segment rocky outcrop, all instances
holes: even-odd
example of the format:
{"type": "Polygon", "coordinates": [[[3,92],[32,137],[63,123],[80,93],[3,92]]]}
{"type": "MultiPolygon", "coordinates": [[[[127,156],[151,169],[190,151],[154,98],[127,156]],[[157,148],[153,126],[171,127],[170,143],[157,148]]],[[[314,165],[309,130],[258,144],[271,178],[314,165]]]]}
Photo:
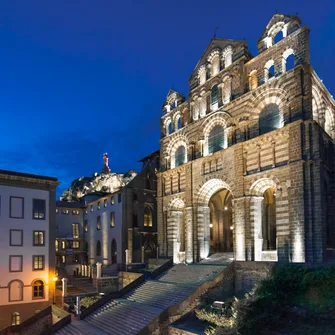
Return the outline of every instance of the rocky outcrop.
{"type": "Polygon", "coordinates": [[[111,173],[102,173],[100,174],[96,173],[90,177],[81,177],[76,179],[72,182],[70,187],[64,191],[60,198],[61,201],[77,201],[86,194],[98,192],[108,193],[112,193],[117,191],[127,185],[137,174],[137,171],[131,170],[124,174],[111,173]]]}

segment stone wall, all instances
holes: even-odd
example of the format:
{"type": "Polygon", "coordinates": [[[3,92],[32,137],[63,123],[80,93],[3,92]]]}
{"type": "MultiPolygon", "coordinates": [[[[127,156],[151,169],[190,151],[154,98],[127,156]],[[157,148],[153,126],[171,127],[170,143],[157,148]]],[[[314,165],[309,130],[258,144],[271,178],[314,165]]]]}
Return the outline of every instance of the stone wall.
{"type": "Polygon", "coordinates": [[[99,293],[101,292],[102,293],[115,292],[119,290],[120,282],[120,281],[119,277],[101,277],[103,278],[95,279],[94,278],[93,283],[99,293]]]}
{"type": "Polygon", "coordinates": [[[263,280],[267,278],[271,275],[273,268],[275,264],[270,262],[234,262],[235,276],[235,295],[241,295],[251,290],[259,283],[263,280]]]}
{"type": "Polygon", "coordinates": [[[118,276],[119,282],[119,289],[120,289],[128,285],[143,275],[139,273],[126,272],[122,271],[123,272],[119,272],[118,276]]]}

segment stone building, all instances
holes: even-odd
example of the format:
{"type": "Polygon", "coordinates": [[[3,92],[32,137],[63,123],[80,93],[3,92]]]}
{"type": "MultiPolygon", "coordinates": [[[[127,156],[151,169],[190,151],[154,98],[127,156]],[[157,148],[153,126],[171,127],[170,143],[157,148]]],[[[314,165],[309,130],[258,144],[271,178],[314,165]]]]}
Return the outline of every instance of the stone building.
{"type": "Polygon", "coordinates": [[[56,240],[55,244],[56,256],[56,265],[59,266],[64,265],[87,264],[88,260],[87,255],[87,244],[85,236],[84,221],[85,207],[82,203],[75,202],[56,201],[56,240]]]}
{"type": "Polygon", "coordinates": [[[143,164],[141,172],[134,177],[129,183],[116,192],[102,197],[96,197],[94,201],[87,202],[85,198],[84,228],[88,244],[89,256],[90,265],[100,261],[103,265],[108,265],[130,263],[137,263],[156,255],[157,241],[156,178],[156,172],[159,162],[159,153],[157,152],[146,157],[141,160],[143,164]],[[128,250],[128,259],[126,259],[126,250],[128,250]]]}
{"type": "Polygon", "coordinates": [[[18,325],[52,304],[54,299],[55,287],[54,279],[56,274],[55,267],[55,251],[54,247],[55,235],[55,212],[56,188],[59,183],[56,178],[9,171],[0,170],[0,268],[0,329],[13,325],[18,325]]]}
{"type": "Polygon", "coordinates": [[[184,262],[191,263],[207,257],[211,253],[221,251],[234,251],[235,260],[299,262],[323,262],[335,247],[334,151],[333,141],[335,134],[334,122],[335,102],[311,65],[309,45],[309,28],[301,25],[300,19],[296,16],[274,14],[257,42],[258,56],[252,57],[245,41],[212,38],[190,77],[188,100],[176,91],[170,90],[163,105],[160,146],[161,168],[158,178],[158,241],[161,255],[173,257],[175,263],[184,262]]]}

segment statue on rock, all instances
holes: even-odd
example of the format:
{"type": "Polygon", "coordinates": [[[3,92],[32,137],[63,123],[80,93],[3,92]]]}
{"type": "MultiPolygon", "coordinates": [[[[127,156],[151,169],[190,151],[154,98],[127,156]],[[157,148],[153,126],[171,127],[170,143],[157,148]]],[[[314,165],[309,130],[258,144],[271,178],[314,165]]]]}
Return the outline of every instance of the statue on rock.
{"type": "Polygon", "coordinates": [[[110,172],[110,169],[108,165],[109,157],[108,159],[108,154],[107,152],[103,154],[104,165],[102,171],[102,173],[107,174],[111,173],[110,172]]]}

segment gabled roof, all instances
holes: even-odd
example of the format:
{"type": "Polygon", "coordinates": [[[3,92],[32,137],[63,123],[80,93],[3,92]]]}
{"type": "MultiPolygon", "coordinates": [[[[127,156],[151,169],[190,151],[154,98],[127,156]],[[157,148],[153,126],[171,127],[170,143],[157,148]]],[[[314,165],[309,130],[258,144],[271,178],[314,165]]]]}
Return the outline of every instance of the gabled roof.
{"type": "Polygon", "coordinates": [[[164,103],[162,107],[163,110],[165,106],[171,102],[170,100],[177,100],[178,104],[179,105],[185,101],[186,99],[183,95],[172,89],[170,89],[165,99],[164,103]]]}
{"type": "Polygon", "coordinates": [[[233,48],[237,45],[243,43],[245,43],[245,41],[239,40],[235,40],[220,38],[212,38],[207,46],[204,51],[200,59],[196,65],[189,79],[190,80],[191,80],[194,74],[198,70],[200,66],[207,63],[207,59],[210,54],[214,49],[218,49],[222,50],[229,46],[232,46],[233,48]]]}
{"type": "Polygon", "coordinates": [[[300,26],[301,22],[300,17],[291,15],[283,14],[274,14],[267,25],[257,42],[258,43],[266,37],[268,36],[268,33],[271,28],[276,24],[280,22],[282,22],[285,24],[292,21],[296,21],[300,26]]]}

